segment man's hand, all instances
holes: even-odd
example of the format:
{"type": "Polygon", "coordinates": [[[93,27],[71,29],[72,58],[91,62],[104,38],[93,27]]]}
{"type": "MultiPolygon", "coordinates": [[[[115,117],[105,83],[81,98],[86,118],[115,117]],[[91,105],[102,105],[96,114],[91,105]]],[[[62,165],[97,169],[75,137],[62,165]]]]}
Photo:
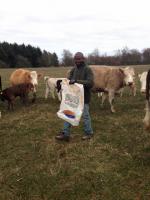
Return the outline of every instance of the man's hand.
{"type": "Polygon", "coordinates": [[[77,81],[73,79],[69,81],[69,84],[73,84],[77,81]]]}

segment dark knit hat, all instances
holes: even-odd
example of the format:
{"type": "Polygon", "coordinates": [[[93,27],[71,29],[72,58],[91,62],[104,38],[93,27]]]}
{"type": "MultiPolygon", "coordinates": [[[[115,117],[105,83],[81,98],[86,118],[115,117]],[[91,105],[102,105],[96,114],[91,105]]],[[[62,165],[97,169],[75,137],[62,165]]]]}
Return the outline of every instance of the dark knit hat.
{"type": "Polygon", "coordinates": [[[75,52],[74,58],[75,58],[79,57],[84,59],[85,58],[82,52],[77,52],[76,54],[75,52]]]}

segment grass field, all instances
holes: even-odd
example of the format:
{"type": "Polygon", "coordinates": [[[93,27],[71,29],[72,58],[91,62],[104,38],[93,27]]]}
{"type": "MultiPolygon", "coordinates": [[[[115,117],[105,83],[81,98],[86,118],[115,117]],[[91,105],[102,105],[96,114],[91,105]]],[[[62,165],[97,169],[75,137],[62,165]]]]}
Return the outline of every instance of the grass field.
{"type": "MultiPolygon", "coordinates": [[[[55,141],[55,136],[63,126],[63,121],[57,118],[56,112],[59,110],[59,102],[50,98],[48,100],[44,100],[45,86],[43,79],[39,81],[38,95],[37,102],[26,107],[22,106],[19,99],[15,102],[15,111],[11,112],[7,111],[7,105],[0,101],[0,109],[2,112],[2,119],[0,119],[0,200],[150,200],[150,134],[143,129],[142,119],[144,118],[145,97],[139,93],[139,84],[138,77],[136,80],[138,89],[136,97],[130,96],[127,88],[122,98],[118,97],[115,100],[115,107],[117,111],[114,115],[111,112],[107,101],[102,109],[97,95],[93,94],[90,107],[93,127],[95,136],[91,141],[82,141],[81,138],[83,133],[82,126],[82,120],[79,127],[73,127],[72,132],[72,139],[70,143],[59,143],[55,141]]],[[[38,71],[45,75],[49,75],[53,77],[64,77],[68,68],[39,68],[38,71]]],[[[4,88],[9,84],[8,80],[13,69],[0,69],[4,88]]],[[[137,73],[148,69],[150,66],[137,66],[135,68],[137,73]]]]}

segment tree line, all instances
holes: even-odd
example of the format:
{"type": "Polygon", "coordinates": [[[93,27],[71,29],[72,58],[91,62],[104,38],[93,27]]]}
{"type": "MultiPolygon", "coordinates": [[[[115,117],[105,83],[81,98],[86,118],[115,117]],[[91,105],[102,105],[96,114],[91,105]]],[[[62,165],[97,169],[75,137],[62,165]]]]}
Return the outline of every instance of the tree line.
{"type": "Polygon", "coordinates": [[[24,67],[43,67],[58,66],[59,64],[58,57],[56,53],[52,53],[45,51],[47,50],[41,51],[42,50],[38,47],[34,47],[30,45],[23,45],[25,44],[19,45],[15,43],[14,44],[10,44],[7,42],[2,42],[4,43],[0,43],[0,66],[1,68],[5,68],[9,67],[11,68],[24,67]]]}
{"type": "MultiPolygon", "coordinates": [[[[90,52],[86,58],[88,64],[91,65],[108,65],[112,66],[127,65],[135,65],[146,64],[150,64],[150,48],[146,48],[144,49],[140,52],[139,50],[135,49],[130,49],[126,47],[121,50],[117,50],[113,56],[109,56],[106,54],[100,54],[98,49],[95,49],[91,54],[90,52]]],[[[72,66],[73,64],[73,56],[71,52],[67,50],[64,50],[63,53],[63,57],[62,61],[63,65],[68,66],[72,66]]]]}
{"type": "MultiPolygon", "coordinates": [[[[39,47],[34,47],[30,45],[25,45],[23,44],[19,45],[15,43],[11,44],[7,42],[3,42],[1,43],[0,44],[0,68],[7,68],[32,67],[47,67],[56,66],[54,67],[63,66],[71,66],[74,64],[73,59],[73,54],[68,50],[63,49],[61,61],[60,59],[59,61],[57,54],[55,52],[51,53],[45,50],[42,51],[39,47]]],[[[106,54],[100,54],[100,53],[98,49],[93,50],[93,52],[89,53],[86,58],[88,64],[91,65],[124,65],[133,65],[146,64],[150,64],[150,48],[146,48],[144,49],[140,52],[139,50],[135,49],[130,49],[126,47],[121,50],[117,50],[114,55],[110,56],[106,54]]]]}

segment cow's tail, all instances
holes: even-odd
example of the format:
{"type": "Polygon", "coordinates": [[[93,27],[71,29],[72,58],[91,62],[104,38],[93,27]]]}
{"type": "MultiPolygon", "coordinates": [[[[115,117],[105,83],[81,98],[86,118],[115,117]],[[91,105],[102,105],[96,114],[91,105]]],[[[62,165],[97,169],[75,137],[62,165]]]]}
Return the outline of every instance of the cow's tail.
{"type": "Polygon", "coordinates": [[[44,81],[47,82],[47,80],[51,77],[47,76],[44,76],[44,81]]]}
{"type": "Polygon", "coordinates": [[[150,69],[147,74],[146,81],[146,109],[145,107],[146,113],[144,119],[143,118],[144,125],[146,129],[150,129],[150,104],[149,100],[150,96],[149,98],[150,88],[150,69]]]}
{"type": "Polygon", "coordinates": [[[48,79],[51,77],[49,76],[44,76],[44,80],[46,84],[46,88],[49,88],[48,81],[48,79]]]}

